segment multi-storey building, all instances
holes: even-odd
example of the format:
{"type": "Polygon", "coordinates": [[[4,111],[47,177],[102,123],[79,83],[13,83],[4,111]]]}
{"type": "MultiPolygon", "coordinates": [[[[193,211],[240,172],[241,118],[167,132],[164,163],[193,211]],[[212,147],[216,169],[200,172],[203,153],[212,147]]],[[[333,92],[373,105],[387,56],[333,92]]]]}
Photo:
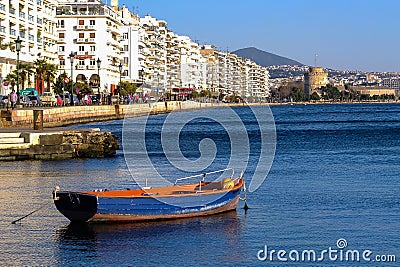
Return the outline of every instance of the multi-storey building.
{"type": "MultiPolygon", "coordinates": [[[[17,63],[16,60],[15,42],[19,36],[21,42],[21,50],[19,54],[20,63],[25,64],[31,64],[37,59],[44,59],[51,64],[56,62],[57,37],[55,27],[56,23],[55,16],[55,9],[57,2],[56,0],[9,0],[0,2],[0,94],[6,94],[10,92],[10,85],[4,87],[3,79],[16,68],[17,63]]],[[[26,86],[33,87],[32,79],[26,81],[26,86]]]]}
{"type": "Polygon", "coordinates": [[[383,78],[382,81],[382,85],[383,87],[387,87],[395,90],[396,94],[396,95],[400,95],[400,78],[398,77],[392,77],[388,78],[383,78]]]}
{"type": "Polygon", "coordinates": [[[216,89],[218,86],[218,74],[217,76],[218,70],[217,72],[218,66],[218,52],[216,51],[216,47],[211,45],[206,45],[201,48],[200,52],[203,57],[206,61],[206,88],[210,91],[213,96],[218,96],[218,90],[216,89]]]}
{"type": "Polygon", "coordinates": [[[58,64],[60,73],[65,71],[67,74],[71,73],[75,82],[80,82],[89,84],[93,89],[103,93],[114,93],[122,74],[119,70],[119,65],[122,60],[121,52],[123,48],[121,44],[122,34],[122,26],[130,23],[124,20],[120,15],[118,9],[110,7],[99,0],[86,1],[84,0],[60,0],[58,5],[56,14],[58,39],[58,64]],[[71,70],[71,60],[70,56],[71,52],[76,53],[71,70]],[[99,69],[96,63],[99,58],[101,62],[99,69]]]}
{"type": "Polygon", "coordinates": [[[167,54],[167,61],[166,65],[167,73],[167,77],[166,88],[178,88],[182,86],[181,79],[181,51],[180,49],[178,35],[168,29],[167,34],[166,42],[167,54]]]}
{"type": "MultiPolygon", "coordinates": [[[[12,46],[19,35],[22,41],[20,56],[21,63],[32,63],[37,59],[44,59],[49,63],[57,64],[58,74],[65,73],[75,81],[88,84],[94,92],[115,94],[119,81],[126,81],[139,86],[138,92],[148,93],[152,91],[163,93],[167,89],[184,87],[198,90],[209,89],[214,96],[221,94],[240,94],[243,98],[262,95],[268,90],[268,72],[253,62],[239,57],[228,52],[217,51],[213,46],[201,47],[187,36],[180,36],[167,29],[167,23],[147,15],[142,18],[132,13],[124,6],[120,8],[117,0],[111,0],[109,5],[100,0],[9,0],[10,5],[0,4],[0,39],[1,43],[0,64],[0,80],[16,68],[16,54],[12,46]],[[74,55],[72,61],[70,55],[74,55]]],[[[6,93],[2,87],[2,94],[6,93]]]]}
{"type": "Polygon", "coordinates": [[[144,62],[143,76],[144,86],[148,90],[153,89],[158,92],[163,92],[166,86],[167,76],[167,28],[167,24],[165,21],[156,19],[149,15],[144,16],[146,17],[140,19],[140,25],[143,29],[144,38],[143,36],[144,47],[142,50],[144,62]]]}

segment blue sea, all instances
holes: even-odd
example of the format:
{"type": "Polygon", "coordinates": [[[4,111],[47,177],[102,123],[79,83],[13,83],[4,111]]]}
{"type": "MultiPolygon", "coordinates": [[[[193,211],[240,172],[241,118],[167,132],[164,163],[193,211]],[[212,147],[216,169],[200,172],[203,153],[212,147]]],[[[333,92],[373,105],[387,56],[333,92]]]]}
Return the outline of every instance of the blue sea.
{"type": "Polygon", "coordinates": [[[398,266],[400,258],[400,104],[333,105],[287,105],[271,107],[272,117],[268,107],[253,107],[217,108],[153,116],[147,120],[138,118],[74,126],[68,128],[97,128],[112,132],[121,138],[121,149],[115,157],[100,159],[79,159],[59,161],[34,161],[0,162],[0,266],[355,266],[398,266]],[[143,162],[150,162],[153,171],[170,182],[189,173],[182,162],[199,172],[201,166],[206,171],[238,166],[237,173],[243,170],[247,184],[252,184],[256,169],[267,176],[253,192],[247,192],[247,203],[250,208],[247,212],[243,209],[244,203],[240,201],[237,211],[207,217],[158,222],[111,225],[73,225],[57,211],[53,204],[51,193],[55,186],[70,190],[115,189],[134,188],[149,173],[143,162]],[[145,151],[136,151],[141,127],[144,121],[145,151]],[[41,209],[14,225],[10,222],[40,208],[41,209]],[[273,159],[260,156],[265,148],[274,153],[273,159]],[[168,134],[179,141],[175,150],[168,134]],[[267,132],[263,132],[264,124],[268,124],[267,132]],[[271,117],[276,124],[271,128],[271,117]],[[171,129],[179,130],[175,136],[171,129]],[[175,123],[183,119],[184,124],[175,123]],[[172,124],[166,127],[168,119],[172,124]],[[206,161],[212,155],[212,161],[206,161]],[[270,145],[263,147],[263,142],[270,145]]]}

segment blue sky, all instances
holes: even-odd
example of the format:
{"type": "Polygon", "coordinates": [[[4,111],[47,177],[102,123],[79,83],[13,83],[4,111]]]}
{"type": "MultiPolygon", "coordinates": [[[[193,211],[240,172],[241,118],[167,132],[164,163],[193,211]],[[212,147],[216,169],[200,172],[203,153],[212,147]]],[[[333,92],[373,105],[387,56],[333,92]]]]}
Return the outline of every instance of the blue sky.
{"type": "Polygon", "coordinates": [[[253,46],[259,49],[296,60],[307,65],[314,65],[314,55],[318,54],[317,65],[340,70],[386,71],[400,71],[400,0],[271,0],[129,0],[120,0],[119,5],[125,4],[132,11],[137,6],[141,17],[149,13],[154,17],[167,21],[169,28],[181,35],[186,35],[202,44],[215,44],[219,49],[232,51],[242,48],[253,46]]]}

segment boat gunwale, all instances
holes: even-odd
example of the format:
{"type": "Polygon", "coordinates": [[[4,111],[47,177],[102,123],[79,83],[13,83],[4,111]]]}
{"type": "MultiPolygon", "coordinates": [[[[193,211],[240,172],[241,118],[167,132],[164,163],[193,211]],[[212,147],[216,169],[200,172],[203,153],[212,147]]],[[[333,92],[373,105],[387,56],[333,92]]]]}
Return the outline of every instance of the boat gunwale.
{"type": "Polygon", "coordinates": [[[237,178],[231,181],[238,182],[231,188],[214,189],[196,190],[194,189],[199,185],[198,183],[194,184],[176,185],[172,186],[147,189],[142,188],[129,190],[117,190],[95,191],[85,191],[81,192],[77,191],[60,191],[57,193],[66,193],[81,194],[90,196],[94,196],[100,198],[156,198],[179,197],[187,197],[211,195],[217,194],[226,193],[238,190],[242,188],[244,184],[244,178],[237,178]],[[166,190],[171,190],[172,193],[164,194],[155,194],[159,188],[166,190]],[[173,194],[176,190],[171,189],[178,189],[182,187],[182,192],[186,189],[186,190],[191,189],[190,193],[181,193],[177,193],[173,194]],[[125,195],[117,195],[117,193],[123,193],[121,192],[132,193],[125,195]],[[138,192],[140,194],[134,194],[138,192]]]}

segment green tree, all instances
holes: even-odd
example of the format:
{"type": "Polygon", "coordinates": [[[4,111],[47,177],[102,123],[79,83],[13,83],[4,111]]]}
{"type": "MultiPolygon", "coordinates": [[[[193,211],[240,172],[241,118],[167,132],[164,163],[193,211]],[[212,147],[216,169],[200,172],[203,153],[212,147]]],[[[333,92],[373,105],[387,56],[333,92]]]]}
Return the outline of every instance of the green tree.
{"type": "Polygon", "coordinates": [[[291,99],[295,102],[301,101],[305,101],[307,100],[307,96],[305,94],[300,88],[295,87],[293,88],[292,89],[292,90],[290,94],[291,99]]]}
{"type": "MultiPolygon", "coordinates": [[[[63,79],[67,77],[69,77],[68,76],[65,71],[59,75],[55,80],[53,84],[53,89],[55,94],[57,94],[61,95],[63,91],[70,91],[67,89],[71,87],[67,87],[68,85],[69,84],[65,85],[63,82],[63,79]]],[[[70,82],[69,85],[70,86],[71,86],[70,82]]]]}
{"type": "Polygon", "coordinates": [[[135,84],[132,84],[126,81],[122,81],[121,84],[121,89],[120,94],[123,95],[128,95],[132,93],[133,94],[135,93],[137,88],[135,84]]]}
{"type": "MultiPolygon", "coordinates": [[[[14,87],[15,83],[16,85],[17,78],[17,74],[16,70],[12,72],[7,75],[4,79],[5,81],[10,82],[8,83],[12,86],[10,87],[14,87]]],[[[10,88],[13,89],[15,88],[10,88]]]]}
{"type": "Polygon", "coordinates": [[[37,59],[34,63],[35,72],[36,88],[39,92],[43,92],[43,87],[44,79],[45,75],[46,61],[42,59],[37,59]]]}
{"type": "MultiPolygon", "coordinates": [[[[78,94],[78,93],[83,95],[87,94],[91,94],[93,93],[91,89],[91,87],[90,89],[86,83],[79,82],[75,82],[73,86],[74,90],[73,94],[78,94]]],[[[71,84],[69,82],[69,87],[66,88],[70,88],[71,84]]]]}
{"type": "Polygon", "coordinates": [[[326,87],[322,87],[323,96],[324,100],[338,100],[341,98],[341,94],[337,87],[335,87],[330,84],[329,83],[326,87]]]}
{"type": "Polygon", "coordinates": [[[28,82],[28,86],[30,84],[31,80],[30,81],[30,76],[34,73],[33,68],[33,66],[29,64],[20,64],[19,69],[20,69],[20,73],[21,87],[24,91],[26,82],[28,82]]]}
{"type": "Polygon", "coordinates": [[[318,93],[317,92],[313,92],[311,96],[310,95],[310,100],[312,100],[319,101],[320,99],[320,97],[318,93]]]}
{"type": "Polygon", "coordinates": [[[211,98],[212,95],[210,91],[208,90],[201,90],[200,95],[202,97],[206,97],[211,98]]]}
{"type": "Polygon", "coordinates": [[[45,77],[47,88],[48,89],[46,91],[50,92],[50,85],[54,82],[57,71],[57,66],[54,64],[52,64],[46,63],[45,68],[45,77]]]}
{"type": "Polygon", "coordinates": [[[193,90],[190,94],[189,97],[195,99],[199,97],[200,95],[197,91],[193,90]]]}

